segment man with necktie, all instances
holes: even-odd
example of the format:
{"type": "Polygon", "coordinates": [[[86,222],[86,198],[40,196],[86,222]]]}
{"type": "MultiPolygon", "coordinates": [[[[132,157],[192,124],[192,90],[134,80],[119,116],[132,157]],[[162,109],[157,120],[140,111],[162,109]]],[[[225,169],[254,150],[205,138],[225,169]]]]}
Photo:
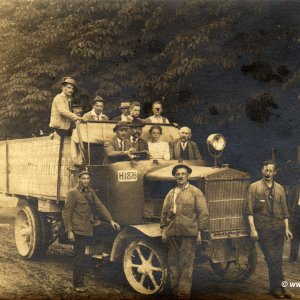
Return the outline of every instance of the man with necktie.
{"type": "Polygon", "coordinates": [[[199,151],[199,149],[196,143],[192,141],[191,140],[192,132],[191,134],[191,129],[188,127],[182,127],[179,132],[180,136],[179,139],[172,143],[171,142],[170,149],[171,159],[180,160],[202,160],[202,157],[199,151]]]}
{"type": "Polygon", "coordinates": [[[129,160],[131,156],[135,151],[135,150],[132,146],[130,140],[128,139],[130,127],[130,123],[128,122],[120,121],[120,122],[116,124],[113,130],[116,134],[117,135],[110,140],[105,140],[104,145],[105,153],[106,155],[104,159],[103,164],[107,164],[119,161],[129,160]]]}
{"type": "Polygon", "coordinates": [[[134,147],[136,151],[148,151],[148,144],[144,139],[140,137],[142,132],[142,128],[145,126],[142,121],[138,119],[134,119],[131,124],[131,134],[130,139],[132,146],[133,147],[134,147]]]}

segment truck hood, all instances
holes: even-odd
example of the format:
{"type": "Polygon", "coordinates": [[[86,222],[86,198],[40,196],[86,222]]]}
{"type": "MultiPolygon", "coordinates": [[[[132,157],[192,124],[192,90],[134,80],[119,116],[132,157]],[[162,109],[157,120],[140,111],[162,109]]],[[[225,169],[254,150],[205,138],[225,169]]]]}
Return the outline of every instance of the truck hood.
{"type": "MultiPolygon", "coordinates": [[[[201,179],[212,180],[224,180],[245,179],[250,179],[249,173],[237,170],[232,169],[227,167],[221,168],[216,168],[200,166],[190,166],[192,169],[192,173],[189,178],[191,180],[197,180],[201,179]]],[[[167,181],[174,180],[174,177],[172,175],[172,170],[175,165],[170,165],[154,170],[150,171],[145,174],[145,180],[162,180],[167,181]]]]}

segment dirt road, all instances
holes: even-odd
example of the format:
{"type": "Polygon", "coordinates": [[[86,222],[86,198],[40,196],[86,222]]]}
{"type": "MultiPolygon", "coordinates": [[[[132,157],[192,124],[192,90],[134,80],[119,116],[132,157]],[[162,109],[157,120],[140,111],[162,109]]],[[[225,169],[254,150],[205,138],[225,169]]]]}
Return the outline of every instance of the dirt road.
{"type": "MultiPolygon", "coordinates": [[[[70,246],[63,246],[56,243],[50,247],[48,254],[44,259],[37,261],[27,261],[23,259],[18,255],[14,242],[14,217],[17,211],[15,207],[3,208],[0,207],[0,299],[14,299],[18,298],[35,299],[82,299],[83,297],[91,299],[151,299],[153,298],[139,295],[133,291],[127,284],[121,268],[115,265],[107,263],[99,267],[95,270],[91,270],[86,277],[86,284],[88,289],[88,293],[84,295],[79,295],[75,294],[71,287],[71,275],[72,253],[70,246]]],[[[260,251],[259,256],[258,266],[254,275],[246,282],[234,285],[219,281],[214,275],[209,265],[205,263],[194,273],[194,277],[192,295],[192,299],[275,299],[267,294],[268,289],[267,270],[260,251]]],[[[287,282],[300,281],[300,263],[290,265],[287,261],[287,256],[288,250],[286,246],[284,258],[284,269],[287,282]]],[[[292,292],[300,297],[300,287],[291,289],[292,292]]],[[[161,299],[167,295],[156,296],[156,299],[161,299]]]]}

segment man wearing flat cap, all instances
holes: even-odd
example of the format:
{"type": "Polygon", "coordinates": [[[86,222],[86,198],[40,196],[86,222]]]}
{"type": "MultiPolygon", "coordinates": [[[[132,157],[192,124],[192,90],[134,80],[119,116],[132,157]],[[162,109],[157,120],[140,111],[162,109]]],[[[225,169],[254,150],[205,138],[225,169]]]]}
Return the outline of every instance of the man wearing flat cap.
{"type": "Polygon", "coordinates": [[[96,96],[96,98],[92,101],[91,106],[92,104],[93,109],[85,114],[84,113],[83,119],[86,121],[107,121],[110,119],[103,113],[104,105],[104,100],[102,97],[98,96],[96,96]]]}
{"type": "Polygon", "coordinates": [[[206,200],[202,192],[197,188],[189,183],[188,180],[192,170],[188,165],[180,164],[173,167],[172,173],[178,185],[168,193],[164,201],[161,217],[161,221],[160,226],[162,230],[162,238],[163,242],[167,242],[168,248],[168,271],[170,278],[170,285],[173,295],[178,298],[187,299],[190,297],[194,261],[196,246],[201,243],[201,232],[208,229],[209,215],[206,200]]]}
{"type": "Polygon", "coordinates": [[[130,140],[128,139],[130,132],[130,123],[128,122],[120,121],[120,122],[116,124],[113,130],[116,134],[116,136],[111,139],[104,142],[104,147],[106,155],[104,159],[103,164],[107,164],[116,162],[121,161],[128,160],[135,151],[135,150],[132,146],[130,140]]]}
{"type": "Polygon", "coordinates": [[[120,104],[120,109],[122,112],[122,114],[118,116],[113,118],[112,120],[115,121],[122,121],[129,122],[131,121],[130,114],[130,102],[128,101],[122,101],[120,104]]]}
{"type": "Polygon", "coordinates": [[[75,92],[77,90],[77,86],[75,80],[70,77],[65,77],[61,83],[62,87],[62,91],[60,94],[56,95],[53,101],[51,111],[50,122],[49,127],[53,128],[59,136],[70,136],[72,133],[72,123],[82,119],[81,117],[72,112],[71,113],[71,108],[72,96],[75,92]]]}
{"type": "Polygon", "coordinates": [[[108,222],[114,230],[120,230],[120,225],[113,221],[112,216],[97,196],[93,189],[90,186],[91,176],[88,170],[84,170],[78,174],[78,185],[74,188],[70,189],[67,195],[65,205],[62,211],[62,215],[65,228],[68,235],[68,239],[73,243],[74,254],[73,277],[73,283],[74,289],[78,292],[85,292],[86,290],[84,286],[84,270],[88,262],[88,258],[85,254],[85,247],[90,244],[94,231],[93,226],[96,219],[97,221],[96,215],[102,220],[108,222]]]}

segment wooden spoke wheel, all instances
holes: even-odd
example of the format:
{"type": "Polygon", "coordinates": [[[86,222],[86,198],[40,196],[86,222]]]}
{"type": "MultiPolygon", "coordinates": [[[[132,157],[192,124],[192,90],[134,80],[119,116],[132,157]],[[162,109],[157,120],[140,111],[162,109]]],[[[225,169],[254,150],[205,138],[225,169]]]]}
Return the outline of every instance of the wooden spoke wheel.
{"type": "Polygon", "coordinates": [[[125,251],[123,263],[123,267],[126,278],[128,282],[134,290],[142,294],[149,295],[157,294],[162,291],[166,283],[167,277],[166,255],[162,249],[151,241],[143,240],[137,240],[130,244],[125,251]]]}

